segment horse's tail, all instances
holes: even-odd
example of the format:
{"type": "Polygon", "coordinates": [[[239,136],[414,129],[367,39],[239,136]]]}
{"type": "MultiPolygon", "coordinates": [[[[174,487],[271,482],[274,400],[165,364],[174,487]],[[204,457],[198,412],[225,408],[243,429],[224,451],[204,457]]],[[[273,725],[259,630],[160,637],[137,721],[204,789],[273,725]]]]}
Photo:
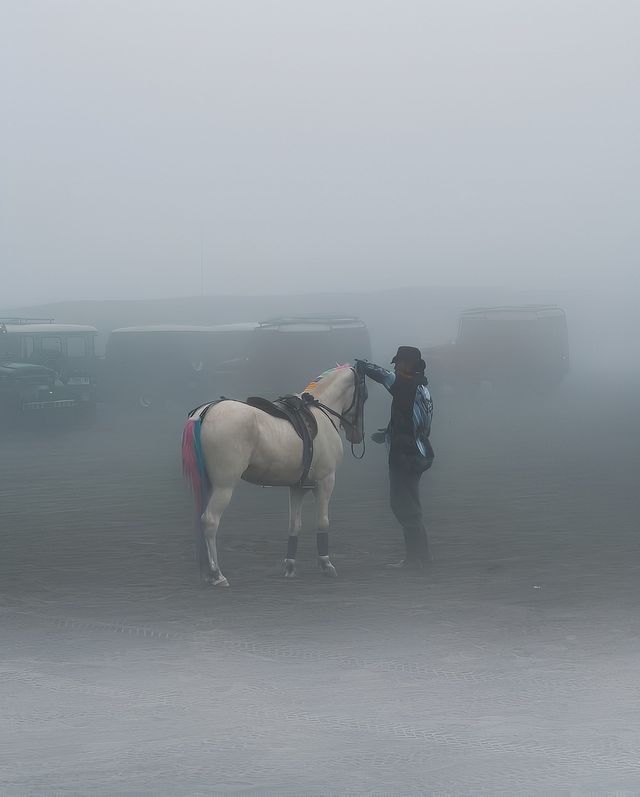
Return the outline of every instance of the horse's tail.
{"type": "Polygon", "coordinates": [[[182,441],[182,459],[183,473],[186,479],[190,484],[193,492],[196,512],[196,555],[201,574],[208,569],[208,560],[206,544],[201,517],[206,507],[211,490],[211,485],[202,453],[201,442],[201,420],[197,418],[189,418],[183,430],[182,441]]]}
{"type": "Polygon", "coordinates": [[[189,418],[184,426],[182,438],[182,463],[184,476],[192,488],[197,509],[201,514],[205,508],[206,500],[210,487],[209,481],[201,449],[201,421],[197,418],[189,418]]]}

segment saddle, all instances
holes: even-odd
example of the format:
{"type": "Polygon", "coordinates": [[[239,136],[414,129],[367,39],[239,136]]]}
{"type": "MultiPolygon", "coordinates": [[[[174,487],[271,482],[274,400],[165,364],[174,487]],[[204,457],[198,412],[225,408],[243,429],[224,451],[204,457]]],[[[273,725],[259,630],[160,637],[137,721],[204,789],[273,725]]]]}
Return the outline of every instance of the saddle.
{"type": "Polygon", "coordinates": [[[311,466],[313,457],[313,441],[317,435],[318,431],[317,421],[310,409],[312,401],[296,395],[286,395],[273,401],[260,397],[250,397],[246,400],[246,404],[256,408],[274,417],[288,421],[293,427],[303,443],[303,471],[298,486],[305,486],[311,466]]]}

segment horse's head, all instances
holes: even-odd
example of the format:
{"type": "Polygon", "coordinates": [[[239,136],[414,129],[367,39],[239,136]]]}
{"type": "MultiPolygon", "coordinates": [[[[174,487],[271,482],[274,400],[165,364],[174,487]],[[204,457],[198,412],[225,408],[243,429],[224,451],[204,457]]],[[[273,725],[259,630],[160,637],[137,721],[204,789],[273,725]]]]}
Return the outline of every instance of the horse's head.
{"type": "Polygon", "coordinates": [[[344,429],[347,440],[354,445],[362,442],[364,438],[364,404],[368,395],[364,373],[358,365],[341,364],[323,373],[306,387],[304,393],[310,393],[320,402],[319,406],[326,412],[340,419],[340,426],[344,429]]]}
{"type": "Polygon", "coordinates": [[[367,399],[368,395],[364,372],[357,366],[349,368],[351,383],[345,393],[345,405],[342,412],[341,425],[344,429],[347,440],[352,444],[360,444],[364,438],[364,405],[367,399]]]}

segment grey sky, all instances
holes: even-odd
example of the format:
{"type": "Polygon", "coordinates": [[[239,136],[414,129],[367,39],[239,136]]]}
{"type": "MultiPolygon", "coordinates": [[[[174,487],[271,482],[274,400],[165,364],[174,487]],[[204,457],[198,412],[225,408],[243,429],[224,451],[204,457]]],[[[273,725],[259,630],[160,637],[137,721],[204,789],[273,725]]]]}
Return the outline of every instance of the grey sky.
{"type": "Polygon", "coordinates": [[[158,0],[40,2],[3,0],[0,9],[2,124],[0,128],[0,262],[3,305],[70,298],[138,298],[199,293],[200,237],[203,233],[207,292],[267,291],[377,287],[393,284],[504,284],[516,287],[631,286],[639,249],[637,233],[640,123],[639,76],[640,4],[634,0],[419,0],[315,0],[162,1],[158,0]]]}

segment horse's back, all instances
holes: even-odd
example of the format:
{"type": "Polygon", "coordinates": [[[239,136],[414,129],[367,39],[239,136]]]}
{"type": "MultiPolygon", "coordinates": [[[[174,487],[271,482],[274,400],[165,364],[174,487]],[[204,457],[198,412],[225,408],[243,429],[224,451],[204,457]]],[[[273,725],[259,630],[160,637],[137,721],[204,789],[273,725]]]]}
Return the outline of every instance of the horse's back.
{"type": "Polygon", "coordinates": [[[199,410],[202,419],[201,434],[203,445],[207,447],[224,445],[232,442],[238,446],[245,442],[249,443],[256,438],[256,411],[252,408],[240,401],[226,400],[199,410]]]}

